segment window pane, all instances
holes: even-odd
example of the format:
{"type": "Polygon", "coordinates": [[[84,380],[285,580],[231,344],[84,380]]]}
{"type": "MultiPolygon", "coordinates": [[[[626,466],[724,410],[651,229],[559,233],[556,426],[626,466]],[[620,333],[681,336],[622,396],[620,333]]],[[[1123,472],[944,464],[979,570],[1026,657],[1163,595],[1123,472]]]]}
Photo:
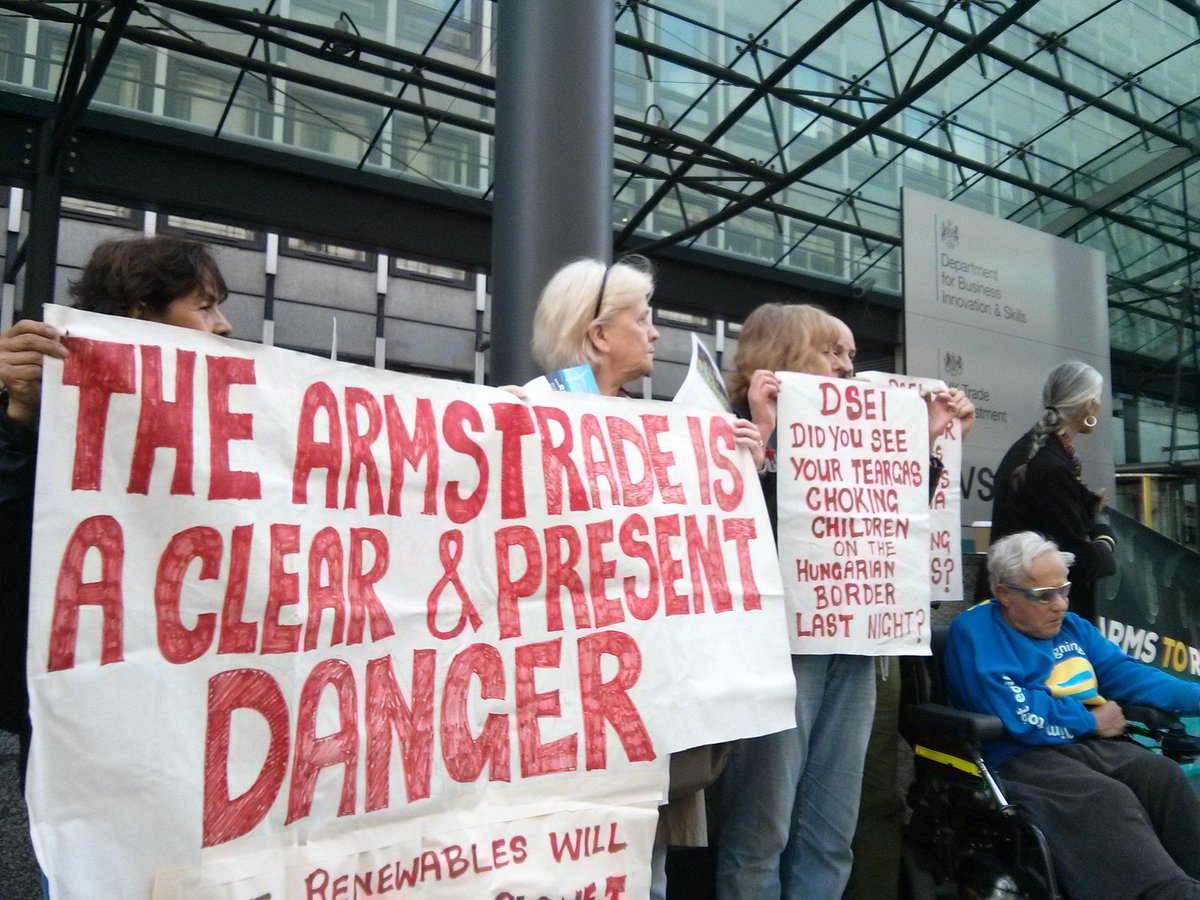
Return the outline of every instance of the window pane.
{"type": "Polygon", "coordinates": [[[165,220],[168,228],[180,230],[195,235],[224,242],[243,243],[257,243],[258,233],[253,230],[224,223],[178,216],[168,215],[165,220]]]}
{"type": "Polygon", "coordinates": [[[225,114],[222,132],[268,139],[271,134],[271,111],[266,95],[266,85],[260,76],[248,73],[233,94],[236,75],[231,69],[205,67],[199,64],[172,59],[168,74],[165,102],[165,115],[214,131],[225,114]],[[233,100],[227,116],[225,110],[232,92],[233,100]]]}
{"type": "Polygon", "coordinates": [[[374,254],[368,254],[365,250],[329,243],[313,241],[292,237],[287,237],[285,246],[288,250],[301,255],[315,256],[327,260],[359,265],[366,265],[374,254]]]}

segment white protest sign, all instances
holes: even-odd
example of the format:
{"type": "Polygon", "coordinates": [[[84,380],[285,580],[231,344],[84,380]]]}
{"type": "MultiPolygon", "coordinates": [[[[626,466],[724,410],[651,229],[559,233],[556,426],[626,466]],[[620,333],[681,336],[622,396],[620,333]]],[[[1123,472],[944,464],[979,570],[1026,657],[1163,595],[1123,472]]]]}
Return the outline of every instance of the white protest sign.
{"type": "Polygon", "coordinates": [[[674,398],[677,403],[717,412],[733,412],[732,405],[720,368],[704,343],[693,332],[691,336],[692,344],[692,351],[690,363],[686,376],[674,398]]]}
{"type": "MultiPolygon", "coordinates": [[[[773,539],[750,455],[735,447],[731,419],[652,402],[563,394],[551,405],[525,404],[504,391],[372,370],[169,327],[51,307],[46,319],[68,333],[69,358],[46,365],[40,434],[28,663],[34,732],[28,791],[35,846],[56,899],[149,896],[156,876],[191,871],[206,889],[275,873],[282,859],[299,876],[323,860],[345,860],[435,834],[457,847],[479,843],[471,829],[586,808],[652,809],[663,797],[667,756],[671,751],[790,727],[794,693],[773,539]]],[[[550,883],[558,876],[525,865],[520,883],[550,883]]],[[[462,881],[462,896],[478,896],[475,883],[462,881]]]]}
{"type": "Polygon", "coordinates": [[[881,655],[928,654],[930,529],[928,499],[928,419],[924,401],[913,391],[791,373],[778,373],[781,382],[777,420],[779,556],[794,653],[881,655]]]}
{"type": "MultiPolygon", "coordinates": [[[[935,439],[930,454],[939,459],[944,467],[930,503],[931,542],[930,577],[930,598],[935,601],[963,601],[962,546],[959,537],[961,530],[961,483],[963,440],[961,422],[955,417],[935,439]]],[[[946,389],[946,383],[938,379],[869,371],[855,374],[857,378],[875,384],[891,387],[906,387],[910,389],[946,389]]]]}

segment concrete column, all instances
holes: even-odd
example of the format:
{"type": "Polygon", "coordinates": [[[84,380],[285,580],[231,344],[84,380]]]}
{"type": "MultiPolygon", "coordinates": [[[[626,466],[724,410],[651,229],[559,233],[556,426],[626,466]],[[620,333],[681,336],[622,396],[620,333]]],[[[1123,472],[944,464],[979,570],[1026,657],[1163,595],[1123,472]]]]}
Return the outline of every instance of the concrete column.
{"type": "MultiPolygon", "coordinates": [[[[49,154],[42,151],[42,158],[37,175],[33,178],[28,228],[22,317],[41,320],[43,305],[54,301],[62,194],[61,180],[57,165],[46,161],[49,154]]],[[[41,142],[46,145],[51,141],[55,119],[42,124],[41,142]]]]}
{"type": "Polygon", "coordinates": [[[493,239],[493,305],[490,380],[492,384],[522,383],[541,373],[529,355],[533,315],[541,288],[557,268],[572,259],[587,256],[609,261],[612,247],[613,101],[615,12],[611,0],[499,0],[495,153],[493,239]]]}
{"type": "Polygon", "coordinates": [[[1124,463],[1142,463],[1140,424],[1141,411],[1138,397],[1131,396],[1123,399],[1122,406],[1122,424],[1124,432],[1125,456],[1124,463]]]}

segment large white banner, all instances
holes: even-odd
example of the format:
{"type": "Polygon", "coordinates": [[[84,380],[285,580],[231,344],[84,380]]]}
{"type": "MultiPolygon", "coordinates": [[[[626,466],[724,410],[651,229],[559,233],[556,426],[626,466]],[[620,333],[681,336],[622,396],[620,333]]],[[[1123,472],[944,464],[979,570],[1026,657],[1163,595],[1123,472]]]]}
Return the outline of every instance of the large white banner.
{"type": "MultiPolygon", "coordinates": [[[[906,372],[941,379],[967,393],[975,404],[978,419],[964,450],[962,481],[964,522],[990,519],[995,470],[1005,452],[1042,415],[1041,390],[1047,375],[1059,363],[1077,358],[1101,371],[1111,392],[1105,259],[1097,250],[905,188],[902,193],[904,244],[905,342],[906,372]]],[[[1084,465],[1084,480],[1094,489],[1114,487],[1111,416],[1102,413],[1096,432],[1076,444],[1084,465]]]]}
{"type": "Polygon", "coordinates": [[[68,333],[69,358],[47,363],[42,404],[28,659],[34,736],[28,793],[35,846],[56,900],[158,896],[169,897],[334,897],[356,878],[394,879],[417,860],[423,888],[455,871],[449,896],[492,897],[622,882],[639,897],[670,751],[791,727],[794,693],[775,548],[751,458],[734,446],[731,417],[651,402],[562,394],[550,404],[527,404],[502,391],[372,370],[177,329],[51,307],[46,319],[68,333]]]}
{"type": "Polygon", "coordinates": [[[930,550],[928,417],[925,404],[916,391],[792,373],[778,373],[781,382],[776,432],[779,556],[794,654],[920,655],[929,653],[930,550]]]}

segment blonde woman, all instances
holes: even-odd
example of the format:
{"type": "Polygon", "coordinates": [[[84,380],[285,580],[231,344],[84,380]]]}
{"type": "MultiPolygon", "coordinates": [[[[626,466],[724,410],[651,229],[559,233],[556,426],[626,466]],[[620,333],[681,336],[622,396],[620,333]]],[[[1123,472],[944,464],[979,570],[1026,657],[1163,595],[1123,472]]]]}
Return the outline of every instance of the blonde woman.
{"type": "Polygon", "coordinates": [[[654,283],[650,269],[639,257],[608,266],[595,259],[582,259],[566,265],[551,278],[541,294],[534,318],[532,349],[534,360],[547,372],[587,364],[591,365],[600,394],[622,396],[625,384],[651,373],[655,347],[659,334],[652,321],[650,304],[654,283]]]}
{"type": "MultiPolygon", "coordinates": [[[[647,261],[634,256],[609,265],[593,259],[580,259],[561,268],[549,281],[541,294],[534,318],[532,349],[534,360],[547,372],[589,364],[601,395],[631,397],[624,385],[651,373],[655,346],[659,335],[652,322],[650,302],[655,284],[647,261]]],[[[651,900],[663,900],[666,890],[666,846],[706,846],[707,838],[703,786],[719,773],[725,754],[724,748],[696,748],[671,756],[671,801],[661,809],[654,851],[651,900]],[[697,789],[680,789],[683,780],[701,785],[697,789]],[[701,770],[712,776],[696,777],[701,770]]],[[[754,422],[741,418],[734,424],[738,445],[750,450],[760,470],[764,460],[764,443],[754,422]]]]}

